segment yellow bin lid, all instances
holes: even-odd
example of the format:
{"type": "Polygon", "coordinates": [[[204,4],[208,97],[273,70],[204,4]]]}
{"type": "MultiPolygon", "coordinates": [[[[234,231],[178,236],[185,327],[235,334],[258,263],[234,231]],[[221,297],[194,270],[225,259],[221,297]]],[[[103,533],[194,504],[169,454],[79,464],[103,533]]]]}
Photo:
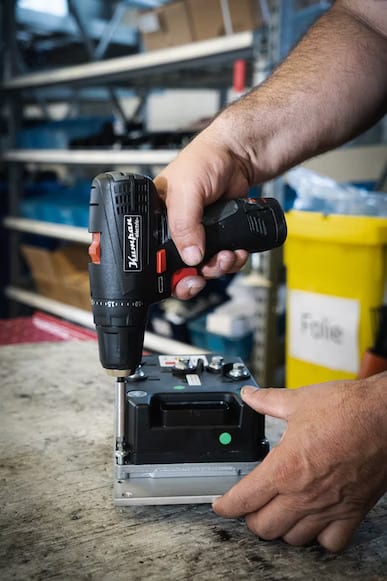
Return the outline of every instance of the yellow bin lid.
{"type": "Polygon", "coordinates": [[[286,214],[286,218],[288,230],[288,239],[297,238],[320,241],[331,242],[336,242],[342,244],[348,244],[380,246],[387,244],[387,218],[383,217],[350,216],[348,215],[325,215],[321,213],[292,210],[286,214]]]}

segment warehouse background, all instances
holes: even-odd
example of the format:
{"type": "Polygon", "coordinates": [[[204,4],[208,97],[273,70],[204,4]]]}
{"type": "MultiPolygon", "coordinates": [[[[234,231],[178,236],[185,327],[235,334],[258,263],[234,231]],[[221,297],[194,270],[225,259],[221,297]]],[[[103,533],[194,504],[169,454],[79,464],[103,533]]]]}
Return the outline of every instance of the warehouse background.
{"type": "MultiPolygon", "coordinates": [[[[88,202],[90,179],[101,171],[122,167],[154,177],[217,111],[265,78],[308,28],[330,5],[330,1],[297,0],[181,0],[174,2],[151,1],[43,0],[5,0],[0,6],[3,31],[2,55],[1,164],[0,186],[2,231],[1,308],[3,342],[61,337],[81,332],[63,320],[87,329],[92,328],[87,274],[88,202]],[[26,320],[32,321],[29,335],[26,330],[26,320]],[[22,321],[23,338],[16,321],[22,321]]],[[[151,333],[207,349],[241,356],[250,361],[261,384],[283,385],[285,374],[286,280],[282,251],[254,256],[241,276],[213,281],[199,297],[185,304],[173,299],[153,308],[148,326],[151,333]]],[[[347,147],[310,162],[304,166],[340,182],[349,182],[369,190],[386,188],[382,178],[386,160],[387,125],[385,119],[347,147]]],[[[309,361],[305,366],[299,353],[289,357],[289,367],[296,368],[297,381],[316,375],[316,364],[322,380],[339,371],[347,378],[357,370],[326,368],[324,362],[309,361]]],[[[288,211],[292,208],[298,192],[282,178],[249,193],[277,196],[288,211]]],[[[380,283],[368,311],[382,301],[386,262],[382,262],[374,276],[380,283]]],[[[360,342],[353,347],[359,353],[372,338],[371,314],[366,314],[360,342]]],[[[297,279],[295,290],[307,291],[303,280],[297,279]]],[[[381,253],[386,243],[381,236],[375,251],[381,253]]],[[[329,294],[340,295],[340,289],[329,288],[329,294]]],[[[300,261],[289,251],[288,261],[300,261]]],[[[367,231],[374,232],[373,223],[366,223],[367,231]]],[[[322,206],[309,209],[327,211],[322,206]]],[[[369,216],[368,209],[357,212],[369,216]]]]}

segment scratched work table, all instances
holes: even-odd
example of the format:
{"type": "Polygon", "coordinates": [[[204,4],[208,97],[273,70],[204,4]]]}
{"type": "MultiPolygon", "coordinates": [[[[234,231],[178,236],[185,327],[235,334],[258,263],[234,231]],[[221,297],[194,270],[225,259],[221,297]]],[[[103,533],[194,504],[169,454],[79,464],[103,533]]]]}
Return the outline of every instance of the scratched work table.
{"type": "MultiPolygon", "coordinates": [[[[224,520],[216,516],[208,505],[114,508],[112,504],[112,449],[113,381],[103,374],[98,362],[96,342],[71,342],[51,344],[45,343],[0,347],[1,409],[0,476],[1,480],[0,545],[0,579],[112,580],[230,580],[249,579],[277,581],[291,580],[342,579],[379,581],[387,578],[387,498],[382,499],[360,528],[351,547],[340,556],[328,554],[316,545],[305,548],[290,547],[281,541],[264,542],[249,533],[242,520],[224,520]]],[[[272,443],[278,440],[282,427],[278,422],[267,419],[267,434],[272,443]]]]}

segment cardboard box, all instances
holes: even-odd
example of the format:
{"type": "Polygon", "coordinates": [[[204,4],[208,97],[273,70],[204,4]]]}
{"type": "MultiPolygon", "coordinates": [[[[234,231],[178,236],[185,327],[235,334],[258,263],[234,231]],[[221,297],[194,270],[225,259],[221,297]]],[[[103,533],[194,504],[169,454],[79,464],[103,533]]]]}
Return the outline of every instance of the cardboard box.
{"type": "MultiPolygon", "coordinates": [[[[179,0],[149,11],[141,12],[138,23],[139,29],[142,34],[143,43],[146,50],[152,50],[166,48],[221,36],[225,34],[223,15],[220,0],[179,0]]],[[[233,33],[241,32],[257,28],[262,25],[262,19],[259,0],[228,0],[233,33]]]]}
{"type": "MultiPolygon", "coordinates": [[[[225,30],[223,17],[220,0],[186,0],[186,3],[192,27],[194,40],[203,40],[225,35],[225,30]]],[[[257,28],[262,25],[262,20],[260,6],[258,0],[228,0],[232,29],[233,33],[241,32],[257,28]]]]}
{"type": "Polygon", "coordinates": [[[71,245],[55,251],[51,251],[38,247],[23,245],[21,249],[23,255],[30,268],[38,292],[44,296],[86,310],[91,310],[89,280],[87,268],[88,260],[87,250],[84,245],[71,245]]]}
{"type": "Polygon", "coordinates": [[[149,51],[157,49],[161,49],[180,45],[192,42],[194,39],[192,34],[192,30],[186,4],[183,0],[179,0],[153,10],[144,12],[139,16],[139,27],[142,37],[145,49],[149,51]]]}

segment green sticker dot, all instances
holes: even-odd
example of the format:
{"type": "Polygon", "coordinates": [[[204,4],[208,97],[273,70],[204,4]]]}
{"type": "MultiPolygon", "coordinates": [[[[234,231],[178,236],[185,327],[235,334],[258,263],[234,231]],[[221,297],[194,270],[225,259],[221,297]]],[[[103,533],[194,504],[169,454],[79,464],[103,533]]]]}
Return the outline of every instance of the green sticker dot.
{"type": "Polygon", "coordinates": [[[173,389],[178,390],[184,390],[185,388],[185,386],[183,385],[175,385],[173,388],[173,389]]]}
{"type": "Polygon", "coordinates": [[[227,432],[224,432],[219,435],[219,442],[223,445],[227,445],[231,443],[232,439],[232,438],[231,434],[227,432]]]}

